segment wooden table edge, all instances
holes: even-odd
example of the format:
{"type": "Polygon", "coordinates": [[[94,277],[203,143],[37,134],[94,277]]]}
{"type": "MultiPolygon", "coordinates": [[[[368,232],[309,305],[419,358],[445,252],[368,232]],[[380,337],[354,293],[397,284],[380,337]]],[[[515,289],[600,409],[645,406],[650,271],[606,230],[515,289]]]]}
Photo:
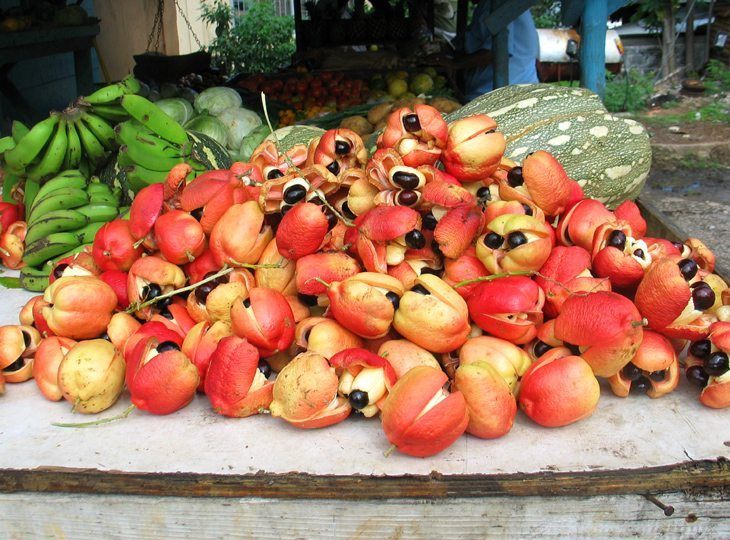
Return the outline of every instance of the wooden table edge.
{"type": "Polygon", "coordinates": [[[0,493],[30,492],[143,495],[173,497],[247,497],[293,499],[336,499],[353,500],[376,499],[519,496],[589,496],[656,493],[684,491],[703,492],[730,486],[730,461],[722,457],[712,460],[691,461],[662,466],[627,469],[562,472],[543,471],[532,473],[446,475],[434,472],[428,475],[403,475],[383,476],[361,475],[316,475],[296,472],[279,474],[262,472],[247,474],[152,473],[47,467],[32,469],[0,469],[0,493]]]}

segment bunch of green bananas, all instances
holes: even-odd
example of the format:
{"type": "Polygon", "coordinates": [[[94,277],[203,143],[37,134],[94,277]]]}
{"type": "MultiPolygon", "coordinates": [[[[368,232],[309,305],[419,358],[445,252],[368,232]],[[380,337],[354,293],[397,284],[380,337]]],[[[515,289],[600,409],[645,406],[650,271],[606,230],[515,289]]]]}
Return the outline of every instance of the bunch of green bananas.
{"type": "Polygon", "coordinates": [[[68,170],[60,173],[41,186],[26,215],[28,228],[25,240],[26,245],[23,260],[27,266],[21,270],[21,285],[30,290],[38,290],[44,283],[41,278],[47,278],[50,268],[49,263],[73,254],[93,243],[95,234],[104,224],[116,218],[120,212],[119,204],[121,193],[102,183],[95,177],[90,181],[78,170],[68,170]]]}
{"type": "Polygon", "coordinates": [[[46,179],[64,170],[80,168],[91,171],[105,163],[115,144],[113,125],[129,117],[118,104],[122,97],[139,90],[140,86],[136,79],[129,77],[118,83],[104,87],[85,98],[81,98],[62,112],[52,112],[49,117],[38,123],[24,133],[17,140],[13,137],[14,144],[10,148],[10,141],[5,142],[4,160],[8,169],[14,173],[27,178],[26,182],[32,184],[40,184],[46,179]]]}
{"type": "Polygon", "coordinates": [[[230,157],[225,149],[204,135],[193,132],[188,132],[178,123],[152,102],[138,95],[125,95],[121,100],[121,105],[131,118],[117,125],[115,129],[119,150],[116,161],[108,166],[102,177],[106,181],[130,190],[135,193],[147,185],[163,182],[171,168],[180,163],[188,163],[193,170],[191,177],[210,169],[226,168],[230,166],[230,157]]]}

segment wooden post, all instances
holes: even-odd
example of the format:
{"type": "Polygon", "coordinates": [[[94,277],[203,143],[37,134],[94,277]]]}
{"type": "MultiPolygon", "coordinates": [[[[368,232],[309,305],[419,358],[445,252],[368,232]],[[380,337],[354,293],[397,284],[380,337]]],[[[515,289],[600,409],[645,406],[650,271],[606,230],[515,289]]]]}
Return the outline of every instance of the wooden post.
{"type": "MultiPolygon", "coordinates": [[[[509,85],[509,53],[508,49],[509,29],[509,25],[504,25],[502,29],[492,36],[492,42],[493,46],[492,51],[493,58],[492,61],[494,89],[509,85]]],[[[505,3],[505,0],[491,0],[490,13],[494,12],[501,4],[505,3]]]]}
{"type": "Polygon", "coordinates": [[[672,0],[665,0],[662,37],[662,74],[663,78],[667,78],[675,72],[676,68],[676,59],[674,49],[674,45],[676,41],[675,36],[675,31],[674,10],[672,0]]]}
{"type": "Polygon", "coordinates": [[[586,87],[596,93],[603,99],[605,92],[605,45],[607,14],[607,0],[586,0],[584,6],[582,17],[582,24],[580,54],[581,86],[586,87]]]}

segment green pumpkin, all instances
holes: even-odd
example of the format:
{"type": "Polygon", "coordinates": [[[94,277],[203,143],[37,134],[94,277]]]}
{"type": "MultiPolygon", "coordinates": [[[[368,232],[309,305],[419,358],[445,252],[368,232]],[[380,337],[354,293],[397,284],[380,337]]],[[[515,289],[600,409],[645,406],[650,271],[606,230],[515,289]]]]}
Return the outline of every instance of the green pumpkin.
{"type": "Polygon", "coordinates": [[[642,189],[651,165],[651,148],[648,134],[643,126],[634,120],[614,116],[607,112],[598,96],[587,89],[536,84],[532,85],[514,85],[498,89],[477,98],[446,117],[448,122],[476,114],[486,114],[494,119],[508,141],[505,156],[519,162],[530,153],[539,150],[548,151],[558,159],[571,177],[579,182],[588,197],[597,198],[613,208],[624,200],[637,198],[642,189]]]}

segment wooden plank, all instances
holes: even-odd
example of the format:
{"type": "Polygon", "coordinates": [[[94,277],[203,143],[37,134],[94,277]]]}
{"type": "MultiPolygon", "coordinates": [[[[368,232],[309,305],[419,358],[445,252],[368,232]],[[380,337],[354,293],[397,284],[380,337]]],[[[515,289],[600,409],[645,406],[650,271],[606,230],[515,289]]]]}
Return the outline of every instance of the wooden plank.
{"type": "Polygon", "coordinates": [[[195,497],[260,497],[290,499],[333,499],[346,500],[412,498],[440,499],[453,497],[536,496],[590,496],[634,493],[641,494],[691,490],[704,491],[730,486],[730,466],[726,459],[696,461],[670,466],[625,470],[566,473],[555,472],[498,474],[444,475],[434,472],[428,475],[371,476],[349,475],[313,475],[297,473],[273,474],[262,472],[253,475],[162,473],[131,473],[82,469],[66,469],[0,470],[0,493],[29,492],[51,492],[195,497]]]}
{"type": "Polygon", "coordinates": [[[456,498],[436,502],[425,500],[353,501],[294,501],[252,498],[230,499],[190,499],[171,497],[98,496],[34,494],[0,495],[0,537],[11,539],[53,537],[80,540],[106,538],[141,540],[167,538],[263,538],[270,539],[331,538],[383,539],[388,538],[447,538],[462,539],[546,537],[595,538],[656,537],[727,538],[730,534],[730,504],[726,493],[698,496],[679,493],[663,496],[661,501],[674,507],[675,512],[669,517],[647,500],[637,495],[584,498],[566,497],[554,499],[536,497],[473,499],[456,498]]]}
{"type": "Polygon", "coordinates": [[[20,32],[10,32],[0,33],[0,49],[25,46],[41,43],[49,43],[59,41],[65,41],[78,38],[90,38],[100,34],[100,28],[99,24],[86,25],[45,29],[39,30],[28,30],[20,32]]]}

